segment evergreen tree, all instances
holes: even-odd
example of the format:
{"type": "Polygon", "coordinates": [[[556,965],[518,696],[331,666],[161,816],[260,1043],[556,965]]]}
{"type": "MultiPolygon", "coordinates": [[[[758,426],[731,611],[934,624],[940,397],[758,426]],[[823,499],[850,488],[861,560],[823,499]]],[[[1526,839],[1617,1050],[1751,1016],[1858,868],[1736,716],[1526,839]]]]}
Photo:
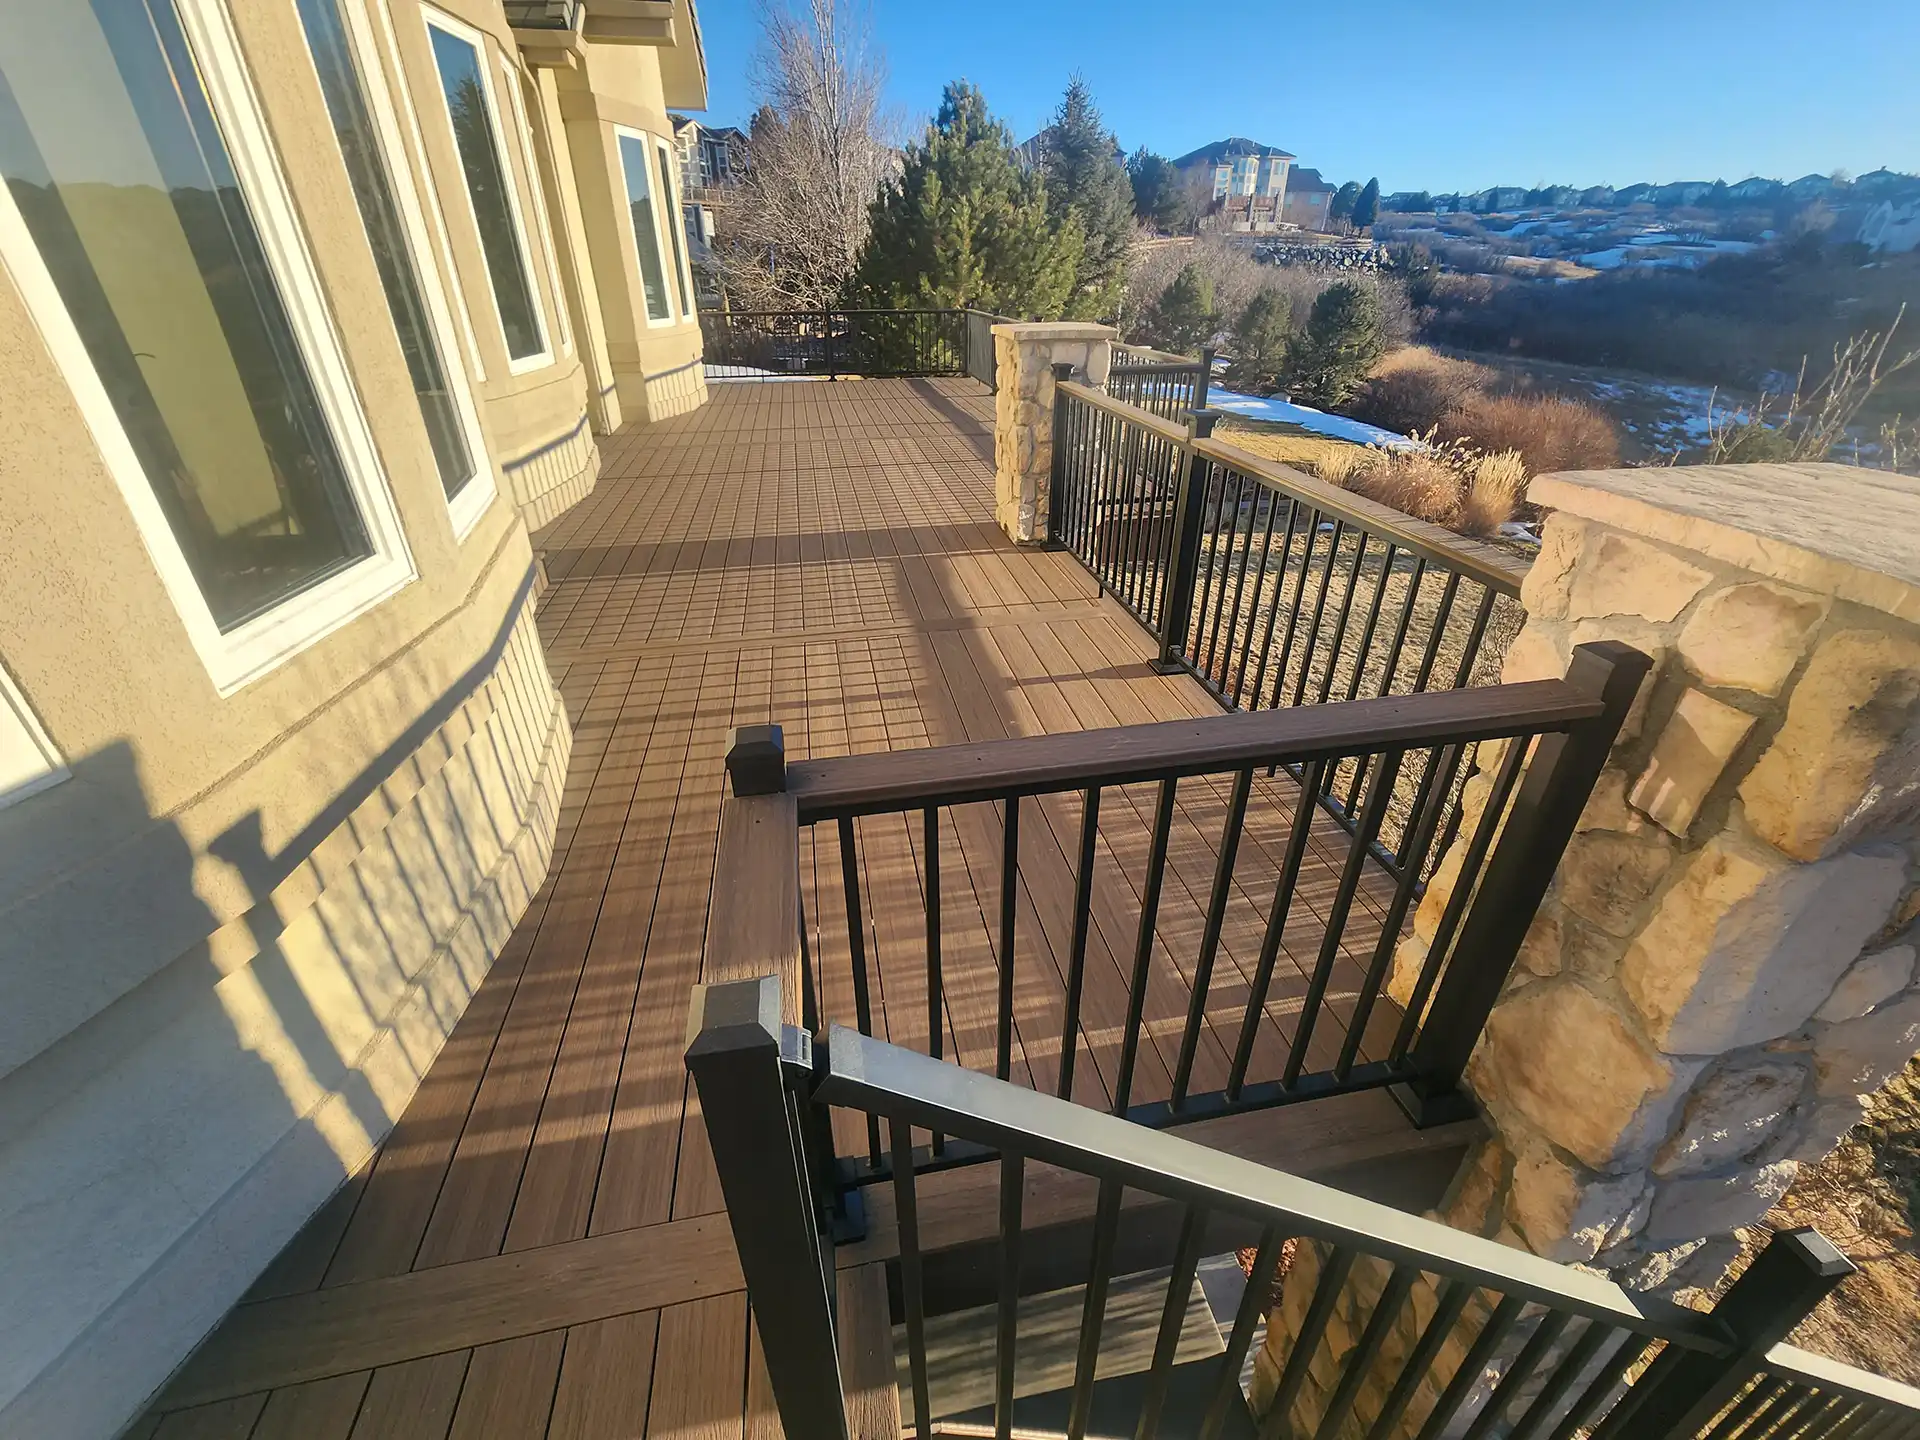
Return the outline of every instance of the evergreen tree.
{"type": "Polygon", "coordinates": [[[1176,231],[1182,227],[1187,216],[1178,172],[1167,158],[1150,151],[1143,146],[1128,157],[1127,168],[1133,191],[1134,210],[1139,219],[1163,231],[1176,231]]]}
{"type": "Polygon", "coordinates": [[[1227,373],[1228,383],[1236,390],[1257,395],[1270,394],[1279,387],[1281,374],[1285,371],[1292,330],[1292,305],[1287,296],[1273,289],[1261,289],[1250,301],[1235,324],[1233,334],[1234,357],[1227,373]]]}
{"type": "Polygon", "coordinates": [[[1385,349],[1378,298],[1371,287],[1352,281],[1341,281],[1329,287],[1315,300],[1306,329],[1289,347],[1287,370],[1294,398],[1322,408],[1332,408],[1345,402],[1362,383],[1385,349]]]}
{"type": "Polygon", "coordinates": [[[1211,341],[1218,325],[1213,278],[1197,262],[1184,267],[1157,300],[1150,306],[1145,319],[1145,330],[1154,345],[1183,354],[1194,354],[1211,341]]]}
{"type": "Polygon", "coordinates": [[[981,92],[963,80],[946,86],[940,109],[919,143],[908,146],[899,175],[885,185],[873,206],[871,229],[857,265],[853,288],[861,303],[883,308],[972,306],[1024,318],[1058,319],[1072,293],[1083,240],[1077,219],[1058,227],[1048,217],[1044,181],[1020,166],[1009,131],[990,115],[981,92]]]}
{"type": "Polygon", "coordinates": [[[1049,214],[1058,230],[1067,231],[1076,220],[1084,241],[1074,292],[1067,305],[1067,314],[1075,318],[1109,319],[1118,311],[1135,227],[1132,187],[1112,134],[1104,129],[1088,85],[1075,73],[1044,137],[1043,164],[1049,214]]]}
{"type": "Polygon", "coordinates": [[[1334,220],[1350,220],[1361,189],[1358,182],[1349,181],[1340,186],[1331,201],[1329,210],[1330,218],[1334,220]]]}
{"type": "Polygon", "coordinates": [[[1380,200],[1380,187],[1377,178],[1371,178],[1359,192],[1352,209],[1352,222],[1356,228],[1364,229],[1373,225],[1378,216],[1380,200]]]}

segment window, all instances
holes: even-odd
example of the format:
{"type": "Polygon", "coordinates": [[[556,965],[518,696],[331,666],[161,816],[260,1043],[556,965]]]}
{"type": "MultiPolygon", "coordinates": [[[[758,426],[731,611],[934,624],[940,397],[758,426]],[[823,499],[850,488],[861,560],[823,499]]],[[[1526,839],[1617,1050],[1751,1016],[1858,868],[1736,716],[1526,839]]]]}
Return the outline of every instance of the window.
{"type": "MultiPolygon", "coordinates": [[[[405,163],[389,167],[387,156],[400,153],[390,131],[377,125],[341,0],[295,0],[404,357],[445,493],[455,510],[456,529],[465,534],[493,496],[472,398],[448,364],[450,323],[444,298],[435,287],[430,302],[426,285],[434,279],[431,265],[416,262],[426,247],[417,240],[422,224],[414,207],[404,217],[393,174],[405,178],[405,163]]],[[[364,72],[377,74],[378,65],[367,65],[364,72]]]]}
{"type": "MultiPolygon", "coordinates": [[[[690,278],[686,249],[680,229],[668,219],[664,227],[671,236],[681,314],[683,318],[691,318],[693,314],[690,278]]],[[[662,213],[669,218],[677,212],[674,202],[673,164],[668,147],[662,142],[657,149],[660,177],[662,213]]]]}
{"type": "Polygon", "coordinates": [[[632,224],[643,284],[648,324],[671,323],[672,316],[661,254],[649,173],[648,143],[643,135],[616,127],[615,132],[630,205],[632,224]]]}
{"type": "Polygon", "coordinates": [[[516,196],[511,186],[498,116],[485,75],[480,34],[442,15],[427,15],[429,35],[470,202],[513,371],[517,374],[550,362],[516,196]]]}
{"type": "Polygon", "coordinates": [[[94,0],[90,6],[0,5],[0,253],[78,401],[193,639],[222,691],[232,690],[405,583],[414,573],[318,289],[223,10],[209,0],[94,0]]]}
{"type": "Polygon", "coordinates": [[[528,122],[528,111],[522,93],[523,80],[512,64],[503,58],[502,69],[505,85],[513,106],[520,157],[533,199],[533,208],[540,235],[562,352],[566,351],[570,343],[566,302],[558,271],[557,257],[543,193],[543,184],[532,147],[532,132],[528,122]]]}

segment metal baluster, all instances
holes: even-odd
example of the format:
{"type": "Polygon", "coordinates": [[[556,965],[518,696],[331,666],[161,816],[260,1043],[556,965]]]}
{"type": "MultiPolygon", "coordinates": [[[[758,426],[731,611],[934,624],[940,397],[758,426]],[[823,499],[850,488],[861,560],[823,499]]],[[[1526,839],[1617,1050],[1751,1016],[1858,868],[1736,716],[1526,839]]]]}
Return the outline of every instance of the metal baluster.
{"type": "Polygon", "coordinates": [[[1381,567],[1379,582],[1376,586],[1363,628],[1359,649],[1344,698],[1350,701],[1357,697],[1383,606],[1387,584],[1392,574],[1398,547],[1388,541],[1381,567]]]}
{"type": "Polygon", "coordinates": [[[1623,1377],[1656,1343],[1653,1339],[1622,1331],[1621,1343],[1554,1429],[1548,1440],[1571,1440],[1583,1431],[1611,1396],[1623,1377]]]}
{"type": "Polygon", "coordinates": [[[1573,1318],[1569,1313],[1555,1310],[1547,1313],[1486,1400],[1461,1440],[1486,1440],[1512,1405],[1573,1318]]]}
{"type": "Polygon", "coordinates": [[[1245,1404],[1239,1388],[1240,1375],[1251,1345],[1254,1328],[1265,1316],[1285,1238],[1277,1228],[1269,1227],[1263,1234],[1239,1304],[1215,1385],[1215,1390],[1196,1440],[1217,1440],[1233,1406],[1245,1404]]]}
{"type": "Polygon", "coordinates": [[[1461,872],[1429,947],[1427,957],[1408,997],[1401,1024],[1389,1053],[1389,1064],[1399,1066],[1411,1044],[1428,997],[1444,963],[1455,934],[1465,914],[1476,881],[1526,759],[1532,737],[1522,736],[1510,739],[1481,816],[1462,863],[1461,872]]]}
{"type": "MultiPolygon", "coordinates": [[[[927,989],[930,1058],[943,1059],[945,1025],[941,933],[940,843],[938,806],[928,806],[923,811],[925,870],[927,989]]],[[[930,1139],[935,1155],[944,1154],[944,1139],[936,1130],[930,1139]]]]}
{"type": "MultiPolygon", "coordinates": [[[[857,1029],[864,1035],[873,1035],[866,957],[864,916],[861,902],[858,859],[855,844],[854,819],[843,815],[838,822],[838,840],[840,849],[847,914],[851,972],[853,981],[857,1029]]],[[[879,1120],[870,1113],[867,1118],[870,1163],[876,1167],[880,1164],[881,1150],[879,1120]]]]}
{"type": "Polygon", "coordinates": [[[1345,533],[1345,520],[1336,519],[1315,602],[1312,618],[1306,641],[1301,653],[1301,666],[1292,703],[1296,707],[1303,703],[1314,660],[1321,625],[1341,542],[1345,533]]]}
{"type": "Polygon", "coordinates": [[[998,979],[998,1011],[996,1025],[996,1076],[1002,1080],[1010,1079],[1013,1024],[1015,937],[1019,867],[1018,860],[1020,796],[1011,794],[1004,799],[1003,859],[1000,919],[1000,971],[998,979]]]}
{"type": "Polygon", "coordinates": [[[1315,1432],[1315,1440],[1335,1440],[1351,1411],[1360,1390],[1420,1273],[1413,1266],[1401,1265],[1395,1267],[1382,1291],[1356,1348],[1346,1361],[1341,1380],[1315,1432]]]}
{"type": "MultiPolygon", "coordinates": [[[[1221,688],[1215,674],[1215,659],[1221,655],[1220,644],[1228,590],[1237,555],[1244,565],[1245,553],[1240,545],[1239,514],[1248,481],[1237,471],[1229,471],[1233,481],[1233,498],[1227,514],[1226,550],[1220,568],[1219,591],[1212,613],[1207,658],[1202,671],[1210,686],[1217,690],[1221,688]]],[[[1223,483],[1223,504],[1226,497],[1223,483]]]]}
{"type": "Polygon", "coordinates": [[[1608,1338],[1616,1332],[1597,1320],[1588,1320],[1579,1339],[1556,1367],[1546,1383],[1515,1426],[1507,1440],[1534,1440],[1566,1399],[1573,1386],[1593,1361],[1608,1338]]]}
{"type": "Polygon", "coordinates": [[[1334,1072],[1337,1079],[1345,1081],[1357,1055],[1369,1019],[1383,985],[1419,875],[1437,827],[1440,812],[1463,753],[1461,745],[1444,746],[1443,780],[1437,793],[1429,797],[1423,809],[1415,810],[1413,834],[1368,970],[1356,998],[1349,1025],[1334,1072]]]}
{"type": "Polygon", "coordinates": [[[1362,872],[1369,857],[1369,849],[1380,828],[1404,752],[1396,750],[1385,753],[1378,768],[1359,824],[1355,829],[1339,885],[1327,915],[1326,928],[1316,965],[1303,1004],[1281,1084],[1291,1089],[1301,1073],[1332,971],[1339,957],[1340,943],[1362,872]]]}
{"type": "Polygon", "coordinates": [[[1309,840],[1320,773],[1329,761],[1316,759],[1307,766],[1302,778],[1296,808],[1247,1006],[1227,1084],[1227,1095],[1236,1101],[1240,1096],[1255,1044],[1275,964],[1309,840]]]}
{"type": "Polygon", "coordinates": [[[1467,1302],[1475,1291],[1472,1285],[1460,1279],[1448,1279],[1441,1286],[1433,1315],[1402,1367],[1396,1380],[1366,1436],[1366,1440],[1384,1440],[1398,1433],[1399,1422],[1420,1383],[1425,1380],[1445,1341],[1450,1337],[1467,1302]]]}
{"type": "Polygon", "coordinates": [[[1468,1394],[1480,1379],[1488,1363],[1518,1319],[1525,1303],[1520,1297],[1506,1296],[1501,1299],[1481,1332],[1456,1371],[1417,1436],[1417,1440],[1439,1440],[1468,1394]]]}
{"type": "MultiPolygon", "coordinates": [[[[1278,492],[1262,488],[1256,491],[1256,506],[1263,489],[1268,511],[1258,567],[1256,584],[1249,608],[1246,641],[1242,647],[1231,700],[1232,708],[1239,709],[1245,684],[1248,664],[1253,652],[1253,632],[1257,624],[1261,598],[1265,590],[1273,536],[1280,499],[1278,492]]],[[[1236,597],[1236,621],[1239,602],[1236,597]]],[[[1257,681],[1254,694],[1259,694],[1257,681]]],[[[1270,640],[1271,617],[1268,628],[1270,640]]]]}
{"type": "Polygon", "coordinates": [[[1304,536],[1306,544],[1279,658],[1275,671],[1272,707],[1277,708],[1282,705],[1290,659],[1318,542],[1321,513],[1316,509],[1308,509],[1304,536]]]}
{"type": "Polygon", "coordinates": [[[911,1127],[903,1118],[889,1118],[892,1171],[895,1193],[901,1288],[908,1341],[914,1426],[918,1440],[931,1440],[931,1422],[926,1349],[923,1272],[918,1229],[911,1127]]]}
{"type": "Polygon", "coordinates": [[[1114,1089],[1113,1113],[1123,1116],[1127,1113],[1143,1026],[1143,1013],[1150,971],[1156,924],[1175,804],[1177,779],[1170,776],[1160,784],[1146,873],[1144,879],[1134,965],[1128,999],[1127,1019],[1122,1036],[1122,1052],[1114,1089]]]}
{"type": "Polygon", "coordinates": [[[1070,1099],[1076,1055],[1080,1005],[1085,976],[1086,951],[1089,935],[1091,892],[1097,836],[1100,789],[1096,785],[1085,791],[1074,904],[1071,948],[1057,1095],[1070,1099]]]}
{"type": "Polygon", "coordinates": [[[1193,614],[1190,629],[1193,643],[1189,658],[1195,670],[1204,676],[1204,644],[1210,637],[1207,620],[1216,574],[1224,564],[1217,537],[1228,473],[1223,469],[1208,469],[1205,489],[1195,498],[1203,503],[1212,501],[1211,521],[1207,519],[1207,511],[1202,508],[1201,545],[1205,552],[1206,569],[1196,574],[1193,614]],[[1219,497],[1212,494],[1215,483],[1220,487],[1219,497]]]}
{"type": "Polygon", "coordinates": [[[1229,800],[1201,942],[1195,965],[1189,1011],[1173,1080],[1170,1108],[1176,1112],[1184,1106],[1204,1021],[1211,976],[1232,886],[1232,873],[1243,828],[1253,777],[1251,768],[1238,771],[1229,800]]]}
{"type": "Polygon", "coordinates": [[[1421,693],[1426,690],[1451,614],[1451,610],[1458,592],[1461,576],[1456,572],[1450,572],[1442,592],[1431,631],[1411,688],[1412,693],[1421,693]]]}
{"type": "MultiPolygon", "coordinates": [[[[1239,632],[1240,611],[1245,589],[1247,571],[1251,567],[1253,552],[1253,526],[1257,519],[1257,514],[1250,517],[1245,546],[1239,548],[1239,562],[1234,582],[1231,608],[1226,612],[1225,641],[1220,658],[1218,683],[1222,698],[1226,699],[1227,675],[1233,665],[1233,653],[1239,632]]],[[[1256,512],[1262,487],[1255,481],[1251,486],[1256,512]]],[[[1236,538],[1238,534],[1237,518],[1239,508],[1236,504],[1236,538]]],[[[1245,649],[1243,644],[1241,652],[1244,657],[1245,649]]],[[[1240,668],[1244,671],[1244,658],[1240,668]]]]}
{"type": "Polygon", "coordinates": [[[1294,1338],[1269,1410],[1268,1433],[1277,1433],[1276,1420],[1283,1426],[1287,1423],[1294,1402],[1305,1380],[1311,1360],[1321,1343],[1336,1304],[1352,1270],[1356,1257],[1352,1249],[1339,1245],[1328,1256],[1298,1333],[1294,1338]]]}
{"type": "Polygon", "coordinates": [[[1330,698],[1339,660],[1344,647],[1346,633],[1366,553],[1371,537],[1365,530],[1355,529],[1356,543],[1353,563],[1348,576],[1331,642],[1327,652],[1327,661],[1318,690],[1316,703],[1325,703],[1330,698]]]}
{"type": "Polygon", "coordinates": [[[1291,562],[1296,519],[1301,507],[1291,496],[1281,497],[1276,492],[1275,503],[1284,498],[1287,506],[1286,526],[1283,539],[1281,569],[1273,584],[1271,597],[1268,603],[1267,621],[1252,686],[1251,708],[1258,708],[1270,659],[1277,618],[1282,606],[1291,562]]]}
{"type": "Polygon", "coordinates": [[[1021,1228],[1024,1182],[1024,1158],[1019,1155],[1003,1151],[1001,1159],[1000,1214],[1001,1269],[996,1334],[995,1440],[1010,1440],[1014,1391],[1019,1288],[1021,1228]]]}
{"type": "MultiPolygon", "coordinates": [[[[1378,696],[1385,697],[1391,693],[1401,655],[1414,613],[1427,564],[1424,558],[1418,556],[1410,579],[1406,598],[1384,668],[1378,696]]],[[[1349,815],[1354,811],[1371,758],[1370,754],[1357,757],[1344,808],[1349,815]]]]}
{"type": "Polygon", "coordinates": [[[1089,1276],[1085,1291],[1074,1387],[1067,1431],[1068,1440],[1084,1440],[1090,1414],[1108,1291],[1112,1273],[1123,1187],[1119,1180],[1106,1179],[1101,1182],[1096,1211],[1089,1276]]]}
{"type": "Polygon", "coordinates": [[[1167,1393],[1206,1232],[1207,1212],[1199,1206],[1187,1207],[1176,1248],[1154,1352],[1144,1389],[1135,1440],[1155,1440],[1167,1393]]]}

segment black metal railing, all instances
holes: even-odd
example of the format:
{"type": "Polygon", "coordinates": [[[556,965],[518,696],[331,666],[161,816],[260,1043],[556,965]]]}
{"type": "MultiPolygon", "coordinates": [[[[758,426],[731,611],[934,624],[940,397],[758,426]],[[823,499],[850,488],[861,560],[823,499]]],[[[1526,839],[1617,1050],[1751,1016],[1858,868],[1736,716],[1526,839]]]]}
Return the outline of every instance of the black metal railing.
{"type": "MultiPolygon", "coordinates": [[[[1051,538],[1075,554],[1161,643],[1157,668],[1190,672],[1228,709],[1261,709],[1485,685],[1497,679],[1504,651],[1525,617],[1517,597],[1524,568],[1508,555],[1213,439],[1211,413],[1191,413],[1183,426],[1072,380],[1056,367],[1051,538]]],[[[1321,803],[1344,826],[1356,825],[1368,762],[1353,756],[1321,775],[1321,803]]],[[[1409,775],[1382,829],[1376,855],[1397,874],[1411,832],[1415,778],[1409,775]]],[[[1429,874],[1445,845],[1426,855],[1429,874]]]]}
{"type": "MultiPolygon", "coordinates": [[[[952,1032],[964,1062],[1159,1127],[1386,1086],[1423,1125],[1471,1113],[1458,1082],[1649,662],[1636,651],[1613,643],[1580,647],[1565,680],[785,764],[775,728],[736,733],[716,894],[766,897],[796,886],[798,838],[728,859],[738,806],[788,805],[765,833],[804,830],[820,892],[800,960],[808,1016],[910,1041],[941,1060],[952,1032]],[[1410,862],[1388,892],[1363,893],[1371,850],[1404,769],[1419,773],[1409,861],[1439,842],[1441,817],[1471,746],[1499,740],[1456,883],[1422,960],[1393,997],[1386,988],[1412,905],[1419,864],[1410,862]],[[1355,756],[1368,762],[1368,786],[1343,854],[1314,836],[1320,776],[1355,756]],[[1219,834],[1198,864],[1187,836],[1207,813],[1221,814],[1219,834]],[[1261,777],[1281,764],[1303,769],[1304,785],[1261,777]],[[1113,936],[1115,921],[1134,934],[1131,956],[1113,936]],[[1237,939],[1222,944],[1230,909],[1237,939]],[[1176,817],[1183,841],[1170,860],[1176,817]]],[[[876,1128],[840,1156],[849,1188],[889,1173],[876,1128]]],[[[970,1161],[936,1139],[915,1156],[923,1169],[970,1161]]]]}
{"type": "Polygon", "coordinates": [[[967,330],[966,357],[966,374],[993,390],[998,391],[997,350],[992,330],[995,325],[1017,323],[1015,318],[970,308],[965,311],[967,330]]]}
{"type": "Polygon", "coordinates": [[[1115,345],[1112,350],[1106,393],[1113,398],[1169,420],[1178,420],[1190,411],[1206,409],[1214,361],[1214,349],[1206,347],[1198,360],[1143,348],[1115,345]]]}
{"type": "MultiPolygon", "coordinates": [[[[936,1361],[927,1342],[928,1255],[938,1247],[922,1235],[921,1180],[909,1158],[916,1127],[992,1156],[1000,1166],[998,1216],[971,1211],[971,1227],[998,1252],[991,1379],[995,1434],[1012,1435],[1021,1298],[1042,1265],[1058,1284],[1058,1256],[1028,1245],[1027,1194],[1048,1175],[1096,1181],[1097,1197],[1073,1218],[1090,1227],[1067,1436],[1087,1434],[1125,1212],[1155,1205],[1173,1221],[1149,1232],[1176,1236],[1150,1365],[1138,1390],[1137,1440],[1158,1435],[1200,1257],[1252,1242],[1257,1254],[1204,1403],[1186,1416],[1202,1440],[1215,1440],[1243,1401],[1239,1380],[1259,1323],[1267,1319],[1279,1371],[1262,1434],[1399,1437],[1631,1440],[1888,1440],[1920,1434],[1920,1391],[1786,1347],[1781,1341],[1854,1267],[1813,1230],[1778,1232],[1708,1313],[1629,1293],[1603,1278],[1218,1151],[838,1028],[820,1048],[806,1031],[782,1025],[780,981],[766,977],[697,991],[688,1054],[784,1432],[835,1440],[850,1435],[835,1331],[832,1174],[819,1163],[831,1106],[885,1126],[891,1155],[892,1206],[885,1233],[866,1235],[867,1252],[895,1259],[906,1348],[906,1432],[932,1436],[938,1365],[988,1369],[962,1352],[936,1361]],[[1285,1303],[1268,1312],[1285,1249],[1294,1252],[1285,1303]]],[[[1046,1248],[1057,1252],[1060,1216],[1052,1213],[1046,1248]]]]}
{"type": "Polygon", "coordinates": [[[707,378],[745,379],[805,376],[939,376],[968,374],[970,330],[967,312],[955,309],[933,310],[832,310],[767,312],[703,311],[700,316],[707,378]]]}

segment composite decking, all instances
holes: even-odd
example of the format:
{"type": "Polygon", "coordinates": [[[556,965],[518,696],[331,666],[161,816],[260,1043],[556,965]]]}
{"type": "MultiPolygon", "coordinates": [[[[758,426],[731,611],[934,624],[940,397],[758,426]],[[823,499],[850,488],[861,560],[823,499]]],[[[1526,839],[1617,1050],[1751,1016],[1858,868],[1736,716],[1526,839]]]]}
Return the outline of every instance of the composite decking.
{"type": "MultiPolygon", "coordinates": [[[[307,1225],[140,1423],[137,1436],[305,1440],[684,1436],[731,1440],[777,1433],[705,1133],[681,1064],[689,990],[699,979],[709,905],[753,902],[712,892],[728,727],[771,720],[783,725],[790,759],[1216,714],[1197,682],[1150,671],[1151,642],[1069,554],[1011,547],[992,522],[991,395],[967,380],[717,385],[702,411],[607,439],[597,491],[536,537],[549,579],[539,623],[576,735],[550,875],[380,1153],[307,1225]]],[[[1022,834],[1015,1079],[1050,1087],[1060,1064],[1061,995],[1081,801],[1070,794],[1036,804],[1022,834]]],[[[972,1066],[992,1065],[1000,838],[994,806],[963,806],[942,818],[946,1054],[972,1066]]],[[[1153,794],[1116,789],[1104,798],[1075,1098],[1105,1104],[1121,1035],[1153,794]]],[[[1167,1096],[1229,787],[1225,780],[1182,785],[1134,1099],[1167,1096]]],[[[916,1049],[928,1045],[919,818],[871,817],[858,826],[878,1031],[916,1049]]],[[[1285,774],[1256,786],[1193,1078],[1196,1092],[1223,1084],[1295,793],[1285,774]]],[[[1316,838],[1253,1069],[1278,1071],[1347,839],[1327,822],[1316,838]]],[[[825,1019],[852,1021],[840,860],[831,826],[802,840],[803,890],[825,1019]]],[[[1378,1094],[1309,1105],[1351,1151],[1399,1142],[1378,1094]]],[[[1335,1020],[1377,933],[1386,880],[1365,883],[1331,994],[1335,1020]]],[[[1340,1026],[1323,1023],[1313,1054],[1329,1058],[1340,1026]]],[[[843,1287],[879,1284],[871,1265],[843,1274],[843,1287]]]]}

